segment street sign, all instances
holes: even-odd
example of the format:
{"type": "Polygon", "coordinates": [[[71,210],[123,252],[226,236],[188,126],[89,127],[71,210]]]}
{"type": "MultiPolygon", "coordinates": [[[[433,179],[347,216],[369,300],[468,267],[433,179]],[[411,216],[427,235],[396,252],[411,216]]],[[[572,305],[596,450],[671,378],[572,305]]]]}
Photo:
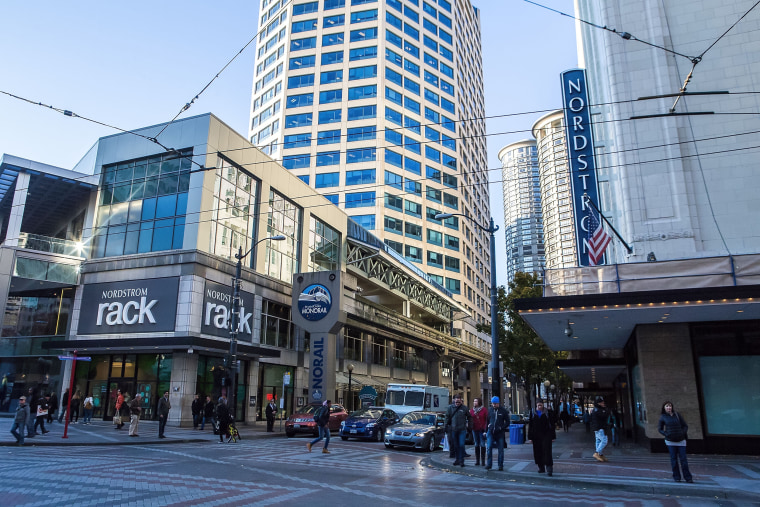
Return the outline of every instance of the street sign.
{"type": "Polygon", "coordinates": [[[90,357],[86,356],[78,357],[80,356],[75,357],[73,356],[58,356],[59,361],[60,360],[71,360],[86,361],[90,361],[93,359],[90,357]]]}

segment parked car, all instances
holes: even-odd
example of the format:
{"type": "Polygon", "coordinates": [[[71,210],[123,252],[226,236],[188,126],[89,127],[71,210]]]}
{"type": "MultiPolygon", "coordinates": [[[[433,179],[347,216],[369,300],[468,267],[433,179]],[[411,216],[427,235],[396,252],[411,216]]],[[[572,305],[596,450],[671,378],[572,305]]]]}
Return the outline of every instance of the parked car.
{"type": "Polygon", "coordinates": [[[357,438],[370,439],[378,442],[382,441],[386,428],[399,422],[400,418],[393,410],[380,407],[369,407],[352,412],[347,419],[341,423],[339,434],[342,440],[346,440],[349,438],[357,438]]]}
{"type": "MultiPolygon", "coordinates": [[[[299,433],[304,433],[312,435],[316,437],[318,434],[318,428],[313,416],[322,403],[312,403],[303,407],[289,417],[286,421],[285,426],[285,430],[287,437],[292,437],[299,433]]],[[[343,406],[336,404],[332,404],[330,408],[330,416],[328,426],[331,432],[339,430],[341,423],[348,417],[348,413],[343,406]]]]}
{"type": "Polygon", "coordinates": [[[386,448],[401,447],[434,451],[439,448],[445,433],[444,427],[445,417],[444,413],[413,411],[404,416],[399,423],[390,427],[385,430],[384,441],[386,448]]]}

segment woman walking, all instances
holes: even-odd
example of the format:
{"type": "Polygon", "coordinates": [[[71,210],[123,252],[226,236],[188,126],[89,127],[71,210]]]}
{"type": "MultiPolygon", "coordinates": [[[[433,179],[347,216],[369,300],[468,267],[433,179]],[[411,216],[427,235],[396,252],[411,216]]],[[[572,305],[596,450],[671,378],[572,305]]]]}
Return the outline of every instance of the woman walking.
{"type": "Polygon", "coordinates": [[[658,430],[665,438],[665,443],[669,450],[674,481],[681,482],[682,471],[684,480],[688,483],[693,483],[692,475],[689,470],[686,454],[686,445],[688,426],[682,417],[674,409],[673,402],[667,401],[662,405],[661,416],[658,423],[658,430]],[[680,471],[678,463],[680,459],[680,471]]]}
{"type": "Polygon", "coordinates": [[[538,400],[536,404],[536,409],[531,418],[529,423],[528,442],[532,441],[534,458],[539,473],[545,473],[549,476],[553,475],[552,443],[556,438],[556,433],[554,425],[546,412],[542,401],[538,400]]]}
{"type": "Polygon", "coordinates": [[[475,450],[476,466],[486,466],[486,440],[487,420],[488,410],[483,405],[481,398],[474,398],[473,403],[473,407],[470,411],[473,423],[473,435],[475,450]]]}

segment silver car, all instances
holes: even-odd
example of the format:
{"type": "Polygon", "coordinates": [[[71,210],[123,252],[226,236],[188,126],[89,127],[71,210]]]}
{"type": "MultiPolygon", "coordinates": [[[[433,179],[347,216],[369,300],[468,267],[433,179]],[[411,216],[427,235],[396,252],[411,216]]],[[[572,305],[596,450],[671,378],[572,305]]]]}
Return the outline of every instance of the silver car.
{"type": "Polygon", "coordinates": [[[386,448],[401,447],[431,451],[438,449],[445,435],[444,425],[445,421],[445,414],[436,412],[413,411],[405,415],[399,423],[386,429],[384,436],[384,443],[386,448]]]}

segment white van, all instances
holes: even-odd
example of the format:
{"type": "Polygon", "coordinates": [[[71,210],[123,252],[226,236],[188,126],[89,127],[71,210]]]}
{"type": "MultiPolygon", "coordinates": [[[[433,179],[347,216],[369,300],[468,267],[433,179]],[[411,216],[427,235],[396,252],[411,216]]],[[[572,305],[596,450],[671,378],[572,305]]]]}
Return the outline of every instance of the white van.
{"type": "Polygon", "coordinates": [[[412,411],[422,411],[445,412],[449,404],[449,388],[416,384],[388,384],[386,394],[385,407],[394,411],[401,417],[412,411]]]}

